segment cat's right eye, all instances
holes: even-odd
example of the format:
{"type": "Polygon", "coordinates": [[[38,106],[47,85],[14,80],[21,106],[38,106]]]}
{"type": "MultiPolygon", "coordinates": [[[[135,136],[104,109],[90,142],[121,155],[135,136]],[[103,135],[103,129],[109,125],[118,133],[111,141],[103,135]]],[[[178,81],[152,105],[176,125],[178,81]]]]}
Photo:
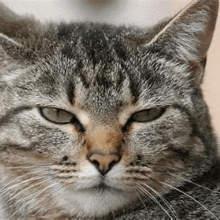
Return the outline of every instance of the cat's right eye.
{"type": "Polygon", "coordinates": [[[43,107],[44,108],[40,108],[41,113],[44,118],[51,122],[59,124],[64,124],[71,123],[75,118],[76,117],[72,114],[64,110],[58,109],[57,108],[43,107]]]}

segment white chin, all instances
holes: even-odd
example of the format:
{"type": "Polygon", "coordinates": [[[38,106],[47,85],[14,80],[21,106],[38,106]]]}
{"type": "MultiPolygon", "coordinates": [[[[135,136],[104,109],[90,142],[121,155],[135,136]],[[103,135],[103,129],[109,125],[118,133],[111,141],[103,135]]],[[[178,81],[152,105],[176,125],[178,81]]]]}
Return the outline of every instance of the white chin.
{"type": "Polygon", "coordinates": [[[108,188],[106,189],[93,189],[81,191],[74,191],[66,190],[63,194],[64,201],[63,199],[62,203],[62,207],[63,205],[67,211],[74,215],[82,216],[87,217],[101,217],[107,215],[123,208],[133,202],[134,202],[136,196],[132,193],[126,193],[121,191],[108,188]]]}

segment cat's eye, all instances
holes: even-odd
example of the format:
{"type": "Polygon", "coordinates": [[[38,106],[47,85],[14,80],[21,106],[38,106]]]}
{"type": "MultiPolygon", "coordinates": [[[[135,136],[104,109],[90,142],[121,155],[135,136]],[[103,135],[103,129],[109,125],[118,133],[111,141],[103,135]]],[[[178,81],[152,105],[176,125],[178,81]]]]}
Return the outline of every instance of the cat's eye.
{"type": "Polygon", "coordinates": [[[132,122],[149,122],[154,120],[158,118],[164,113],[165,109],[166,108],[154,108],[150,109],[144,110],[134,113],[132,116],[131,119],[132,122]]]}
{"type": "Polygon", "coordinates": [[[49,122],[50,121],[54,123],[63,124],[71,123],[75,118],[76,117],[72,114],[64,110],[59,109],[55,108],[43,107],[45,108],[40,108],[41,113],[45,119],[46,118],[49,122]]]}

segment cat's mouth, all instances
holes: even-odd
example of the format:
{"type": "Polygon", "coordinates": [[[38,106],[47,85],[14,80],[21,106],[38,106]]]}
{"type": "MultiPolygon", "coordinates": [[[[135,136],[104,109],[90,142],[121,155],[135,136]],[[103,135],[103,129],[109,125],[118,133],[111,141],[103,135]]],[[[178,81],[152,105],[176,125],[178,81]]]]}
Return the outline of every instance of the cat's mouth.
{"type": "Polygon", "coordinates": [[[102,190],[115,191],[122,192],[122,190],[114,187],[109,186],[102,182],[103,183],[101,183],[98,185],[92,188],[93,189],[102,190]]]}
{"type": "Polygon", "coordinates": [[[85,191],[93,193],[102,193],[106,192],[119,193],[123,193],[123,190],[115,187],[109,186],[103,182],[98,183],[100,184],[84,189],[79,190],[82,191],[84,191],[85,193],[85,191]]]}

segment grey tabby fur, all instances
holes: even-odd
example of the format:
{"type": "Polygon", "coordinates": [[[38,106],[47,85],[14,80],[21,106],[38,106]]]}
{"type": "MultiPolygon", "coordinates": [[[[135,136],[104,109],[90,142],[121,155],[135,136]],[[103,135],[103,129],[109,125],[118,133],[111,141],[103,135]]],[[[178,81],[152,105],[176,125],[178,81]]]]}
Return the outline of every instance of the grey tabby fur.
{"type": "Polygon", "coordinates": [[[220,219],[220,173],[216,139],[213,132],[207,107],[204,101],[200,87],[204,72],[207,53],[214,31],[218,8],[218,0],[195,0],[175,16],[147,30],[135,28],[119,27],[104,24],[82,23],[44,25],[30,17],[19,17],[0,3],[0,220],[27,219],[127,219],[220,219]]]}

